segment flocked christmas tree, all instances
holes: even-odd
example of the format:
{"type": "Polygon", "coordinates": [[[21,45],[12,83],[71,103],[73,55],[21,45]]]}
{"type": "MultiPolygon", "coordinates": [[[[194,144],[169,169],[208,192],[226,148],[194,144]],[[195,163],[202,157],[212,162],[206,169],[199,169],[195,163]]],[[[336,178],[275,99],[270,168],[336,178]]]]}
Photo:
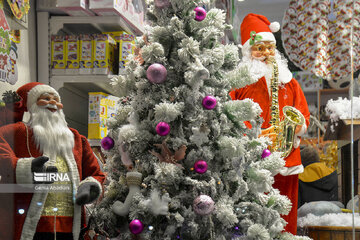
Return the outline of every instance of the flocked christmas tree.
{"type": "Polygon", "coordinates": [[[215,239],[219,240],[236,239],[296,239],[297,237],[287,234],[281,234],[285,223],[279,214],[287,214],[291,207],[291,202],[272,187],[273,177],[284,164],[279,152],[271,154],[267,149],[270,143],[268,138],[257,138],[261,126],[260,107],[250,100],[232,101],[228,94],[231,87],[244,87],[248,79],[245,72],[239,77],[230,77],[229,72],[235,69],[239,59],[236,45],[223,45],[220,41],[229,25],[225,24],[225,13],[218,9],[205,10],[202,6],[209,2],[197,0],[149,0],[148,18],[152,23],[137,44],[136,53],[126,66],[127,74],[113,79],[112,83],[122,97],[121,106],[115,117],[108,122],[109,131],[108,136],[102,139],[102,146],[107,156],[107,184],[104,198],[94,211],[96,226],[117,239],[142,239],[146,240],[169,239],[202,240],[215,239]],[[253,129],[246,128],[244,121],[251,121],[253,129]]]}

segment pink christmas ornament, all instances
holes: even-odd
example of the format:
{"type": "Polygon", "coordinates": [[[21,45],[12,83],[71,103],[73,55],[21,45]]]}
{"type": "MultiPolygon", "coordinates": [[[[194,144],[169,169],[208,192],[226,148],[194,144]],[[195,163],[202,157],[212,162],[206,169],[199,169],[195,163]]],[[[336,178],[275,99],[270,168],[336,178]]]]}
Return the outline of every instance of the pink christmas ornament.
{"type": "Polygon", "coordinates": [[[108,137],[103,137],[105,138],[101,139],[101,145],[104,150],[109,150],[113,148],[114,146],[114,140],[110,137],[106,136],[108,137]]]}
{"type": "Polygon", "coordinates": [[[205,19],[206,15],[207,14],[205,9],[201,7],[197,7],[193,10],[196,12],[195,20],[198,21],[203,21],[205,19]]]}
{"type": "Polygon", "coordinates": [[[129,230],[130,228],[131,233],[136,234],[136,235],[141,233],[143,231],[144,227],[143,223],[139,220],[137,219],[135,219],[131,221],[129,225],[129,230]]]}
{"type": "Polygon", "coordinates": [[[166,79],[167,75],[167,71],[165,67],[161,64],[155,63],[151,65],[150,65],[147,70],[146,73],[147,78],[151,83],[158,84],[163,83],[166,79]]]}
{"type": "Polygon", "coordinates": [[[212,96],[207,96],[203,98],[202,104],[205,109],[210,110],[214,108],[215,108],[215,107],[217,103],[216,98],[212,96]]]}
{"type": "Polygon", "coordinates": [[[215,204],[213,200],[210,196],[205,195],[201,195],[196,198],[195,199],[193,203],[193,209],[196,214],[201,215],[207,215],[211,213],[212,213],[215,208],[215,204]]]}
{"type": "Polygon", "coordinates": [[[198,161],[194,164],[194,168],[195,172],[200,173],[198,174],[202,174],[206,172],[208,168],[208,165],[206,161],[200,160],[198,161]]]}
{"type": "Polygon", "coordinates": [[[262,155],[261,156],[263,159],[271,155],[271,151],[268,149],[264,149],[262,155]]]}
{"type": "Polygon", "coordinates": [[[156,7],[161,9],[164,8],[170,7],[171,4],[170,4],[169,0],[155,0],[154,3],[156,7]]]}
{"type": "Polygon", "coordinates": [[[159,122],[156,127],[156,131],[158,135],[163,136],[164,136],[168,135],[170,131],[170,127],[168,123],[164,122],[159,122]]]}

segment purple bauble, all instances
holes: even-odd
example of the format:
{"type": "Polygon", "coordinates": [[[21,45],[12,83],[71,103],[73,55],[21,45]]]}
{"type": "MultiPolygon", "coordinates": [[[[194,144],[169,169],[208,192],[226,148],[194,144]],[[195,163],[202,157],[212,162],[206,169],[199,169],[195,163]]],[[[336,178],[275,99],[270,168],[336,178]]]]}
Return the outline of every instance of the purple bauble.
{"type": "Polygon", "coordinates": [[[151,65],[150,65],[147,70],[146,73],[147,79],[152,83],[158,84],[163,83],[166,79],[167,75],[167,71],[165,67],[161,64],[155,63],[151,65]]]}
{"type": "Polygon", "coordinates": [[[217,103],[216,98],[212,96],[207,96],[203,98],[202,104],[205,109],[210,110],[214,108],[215,108],[215,107],[217,103]]]}
{"type": "Polygon", "coordinates": [[[156,7],[161,9],[164,8],[170,7],[171,4],[170,4],[169,0],[155,0],[154,3],[156,7]]]}
{"type": "Polygon", "coordinates": [[[208,166],[207,162],[202,160],[198,160],[194,165],[194,168],[195,172],[200,173],[198,174],[202,174],[206,172],[208,167],[208,166]]]}
{"type": "Polygon", "coordinates": [[[262,155],[261,156],[263,159],[271,155],[271,151],[268,149],[264,149],[262,155]]]}
{"type": "Polygon", "coordinates": [[[205,9],[201,7],[197,7],[193,10],[196,12],[195,20],[198,21],[203,21],[205,19],[206,15],[207,14],[205,9]]]}
{"type": "Polygon", "coordinates": [[[143,231],[144,227],[143,223],[139,220],[137,219],[135,219],[131,221],[129,225],[129,230],[130,228],[131,233],[135,234],[139,234],[143,231]]]}
{"type": "Polygon", "coordinates": [[[163,136],[164,136],[168,135],[170,131],[170,127],[168,123],[164,122],[159,122],[156,127],[156,131],[158,135],[163,136]]]}
{"type": "Polygon", "coordinates": [[[101,139],[101,145],[104,150],[109,150],[113,148],[114,146],[114,140],[110,137],[106,136],[108,137],[103,137],[105,138],[101,139]]]}
{"type": "Polygon", "coordinates": [[[215,208],[215,204],[213,200],[210,196],[204,195],[200,195],[194,200],[193,205],[193,209],[196,214],[201,215],[207,215],[211,213],[212,213],[215,208]]]}

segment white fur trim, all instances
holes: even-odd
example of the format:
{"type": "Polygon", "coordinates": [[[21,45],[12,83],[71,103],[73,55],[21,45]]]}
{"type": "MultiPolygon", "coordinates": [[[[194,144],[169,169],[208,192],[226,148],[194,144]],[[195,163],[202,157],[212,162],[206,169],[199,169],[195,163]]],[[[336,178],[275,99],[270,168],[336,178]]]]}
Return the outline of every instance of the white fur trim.
{"type": "Polygon", "coordinates": [[[280,23],[278,22],[272,22],[269,26],[270,31],[273,32],[278,32],[280,29],[280,23]]]}
{"type": "Polygon", "coordinates": [[[60,98],[59,94],[55,89],[48,85],[38,85],[34,87],[28,92],[27,99],[27,108],[30,109],[32,105],[33,105],[42,94],[47,93],[51,93],[53,94],[60,98]]]}
{"type": "Polygon", "coordinates": [[[28,240],[33,239],[33,238],[35,234],[38,222],[41,216],[42,211],[44,207],[44,204],[38,204],[39,202],[41,203],[45,203],[47,197],[48,191],[44,192],[36,192],[33,194],[31,202],[27,212],[25,221],[23,225],[21,236],[20,240],[28,240]]]}
{"type": "Polygon", "coordinates": [[[303,165],[297,165],[299,166],[288,167],[284,167],[280,169],[279,173],[284,176],[294,175],[302,173],[304,170],[304,169],[303,165]]]}
{"type": "Polygon", "coordinates": [[[100,190],[98,195],[97,198],[102,194],[102,187],[101,183],[94,178],[95,177],[90,176],[88,177],[84,180],[80,182],[79,187],[83,184],[87,182],[91,182],[96,183],[99,189],[100,190]]]}
{"type": "Polygon", "coordinates": [[[18,159],[16,167],[16,183],[19,184],[33,184],[33,174],[31,170],[31,167],[32,161],[34,158],[32,157],[30,158],[22,158],[18,159]]]}

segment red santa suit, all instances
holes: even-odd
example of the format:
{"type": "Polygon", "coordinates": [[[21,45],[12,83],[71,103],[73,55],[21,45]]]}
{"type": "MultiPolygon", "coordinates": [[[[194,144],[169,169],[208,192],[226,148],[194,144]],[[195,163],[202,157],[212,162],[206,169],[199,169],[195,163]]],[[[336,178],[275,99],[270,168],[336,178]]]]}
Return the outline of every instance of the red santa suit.
{"type": "MultiPolygon", "coordinates": [[[[282,110],[284,106],[290,106],[294,107],[302,113],[306,121],[301,130],[295,136],[294,147],[291,153],[285,159],[285,168],[279,169],[279,173],[275,177],[275,182],[272,187],[279,189],[281,194],[286,196],[292,201],[292,208],[289,214],[281,217],[288,223],[284,230],[295,235],[297,227],[298,178],[298,174],[304,171],[304,169],[301,163],[301,159],[299,147],[300,141],[300,137],[306,130],[309,123],[310,114],[308,108],[307,102],[299,84],[292,76],[289,70],[285,73],[280,72],[279,68],[279,85],[278,92],[279,114],[280,119],[284,119],[282,110]]],[[[265,77],[261,77],[258,81],[242,88],[231,91],[230,95],[233,100],[242,100],[248,98],[259,104],[262,110],[261,116],[264,120],[261,128],[265,129],[270,127],[271,113],[271,92],[265,77]]],[[[265,16],[254,14],[250,14],[245,17],[241,27],[241,35],[243,47],[242,50],[244,56],[249,56],[251,44],[250,43],[251,38],[255,43],[257,38],[260,41],[265,41],[276,42],[272,32],[277,31],[273,29],[273,24],[268,21],[265,16]]]]}
{"type": "MultiPolygon", "coordinates": [[[[72,212],[71,216],[56,216],[56,232],[73,233],[73,240],[78,240],[81,227],[81,221],[85,221],[84,208],[74,203],[75,195],[79,186],[86,182],[92,182],[96,183],[100,190],[100,195],[102,191],[102,184],[105,178],[104,174],[101,171],[97,160],[86,138],[78,133],[75,129],[70,129],[74,137],[74,147],[72,151],[64,152],[61,157],[66,164],[70,176],[72,193],[68,193],[72,196],[73,201],[72,212]]],[[[0,172],[3,176],[1,183],[33,184],[33,174],[31,171],[31,164],[33,159],[43,155],[38,149],[35,143],[32,129],[22,122],[18,122],[4,126],[0,128],[0,156],[2,168],[0,172]]],[[[14,240],[31,240],[36,232],[54,232],[54,227],[55,221],[54,216],[45,216],[43,213],[44,206],[50,193],[45,190],[32,193],[14,193],[13,198],[13,209],[8,209],[14,217],[14,240]],[[21,215],[19,209],[25,210],[21,215]]],[[[59,156],[48,156],[50,161],[54,158],[60,157],[59,156]]],[[[62,207],[56,205],[53,207],[62,207]]],[[[0,218],[7,217],[3,215],[0,218]]],[[[11,226],[12,222],[7,224],[11,226]]],[[[4,222],[1,219],[0,223],[4,222]]],[[[70,207],[66,205],[65,208],[70,207]]]]}

